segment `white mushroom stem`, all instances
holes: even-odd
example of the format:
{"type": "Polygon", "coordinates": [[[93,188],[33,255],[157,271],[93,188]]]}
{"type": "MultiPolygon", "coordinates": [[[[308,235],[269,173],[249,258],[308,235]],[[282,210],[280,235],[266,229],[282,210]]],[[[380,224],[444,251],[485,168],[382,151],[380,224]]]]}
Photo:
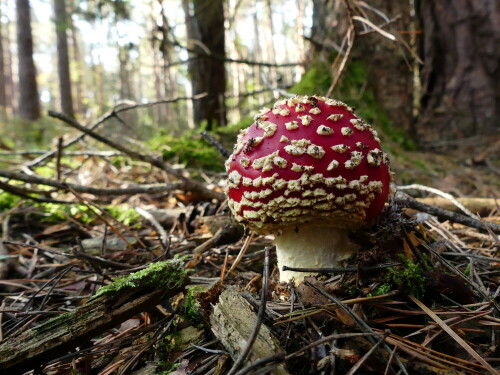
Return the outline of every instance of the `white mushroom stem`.
{"type": "Polygon", "coordinates": [[[348,230],[329,226],[313,225],[300,225],[296,227],[291,227],[284,230],[280,234],[275,236],[275,242],[281,282],[287,282],[293,279],[297,285],[302,282],[305,276],[312,275],[313,273],[290,271],[282,271],[283,266],[295,268],[328,268],[339,267],[339,262],[348,258],[356,252],[359,247],[348,238],[348,230]]]}

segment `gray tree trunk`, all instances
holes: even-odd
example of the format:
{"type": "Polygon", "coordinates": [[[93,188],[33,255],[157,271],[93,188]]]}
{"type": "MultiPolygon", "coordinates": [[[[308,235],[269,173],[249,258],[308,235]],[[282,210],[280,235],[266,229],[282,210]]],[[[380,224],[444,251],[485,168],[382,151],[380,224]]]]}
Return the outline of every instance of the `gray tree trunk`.
{"type": "Polygon", "coordinates": [[[208,93],[200,100],[194,101],[194,121],[198,125],[205,121],[207,130],[226,124],[226,111],[224,97],[226,86],[226,77],[224,59],[225,55],[224,0],[182,0],[186,16],[186,22],[190,48],[193,52],[188,67],[194,94],[208,93]]]}
{"type": "MultiPolygon", "coordinates": [[[[2,23],[0,20],[0,120],[4,120],[6,117],[7,99],[6,84],[5,63],[4,65],[5,58],[3,48],[3,34],[2,23]]],[[[0,17],[1,19],[1,12],[0,17]]]]}
{"type": "Polygon", "coordinates": [[[497,131],[500,118],[500,6],[497,0],[459,0],[448,2],[421,0],[416,3],[423,34],[421,52],[424,62],[422,73],[422,92],[420,117],[418,122],[426,133],[420,134],[427,140],[442,140],[488,134],[497,131]]]}
{"type": "Polygon", "coordinates": [[[21,118],[31,121],[38,119],[40,116],[40,106],[37,82],[36,79],[36,70],[33,58],[33,43],[31,23],[31,12],[29,0],[16,0],[17,36],[19,84],[19,114],[21,118]]]}
{"type": "MultiPolygon", "coordinates": [[[[416,0],[414,8],[409,1],[372,0],[369,6],[385,14],[386,18],[375,12],[367,12],[368,18],[376,24],[382,25],[390,19],[395,20],[383,29],[398,37],[400,44],[390,40],[356,22],[357,36],[350,60],[363,60],[368,68],[368,87],[374,92],[377,102],[386,110],[393,124],[406,130],[414,140],[423,146],[440,144],[447,145],[449,140],[497,132],[500,115],[500,16],[500,6],[496,0],[457,0],[453,2],[444,2],[428,0],[416,0]],[[422,66],[407,47],[424,62],[422,66]]],[[[313,24],[311,32],[313,59],[324,58],[323,50],[331,51],[344,35],[348,17],[343,0],[313,0],[313,24]]]]}
{"type": "Polygon", "coordinates": [[[15,86],[13,74],[13,58],[11,50],[11,46],[13,38],[12,32],[9,30],[12,30],[11,26],[12,20],[8,19],[3,34],[3,38],[4,67],[5,77],[4,75],[5,83],[6,99],[6,103],[8,111],[8,115],[12,115],[17,110],[16,106],[15,93],[15,86]]]}
{"type": "Polygon", "coordinates": [[[74,116],[74,112],[72,94],[72,87],[70,75],[70,69],[67,34],[66,30],[68,29],[68,20],[65,2],[65,0],[54,0],[54,10],[56,31],[57,45],[58,68],[59,82],[59,88],[62,112],[73,118],[74,116]]]}

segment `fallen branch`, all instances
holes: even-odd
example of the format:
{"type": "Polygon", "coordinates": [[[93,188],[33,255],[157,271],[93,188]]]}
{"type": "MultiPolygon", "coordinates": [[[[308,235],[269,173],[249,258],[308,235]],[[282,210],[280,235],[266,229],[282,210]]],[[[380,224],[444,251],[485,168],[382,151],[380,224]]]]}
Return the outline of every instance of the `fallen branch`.
{"type": "Polygon", "coordinates": [[[394,198],[394,202],[403,207],[409,208],[435,216],[441,220],[448,220],[460,224],[484,231],[488,228],[496,233],[500,233],[500,225],[482,220],[478,220],[456,212],[453,212],[420,202],[401,192],[397,192],[394,198]]]}
{"type": "MultiPolygon", "coordinates": [[[[470,211],[474,213],[482,216],[486,216],[498,207],[500,207],[500,200],[493,198],[480,198],[464,197],[462,198],[455,198],[459,203],[464,206],[470,211]]],[[[455,212],[458,212],[459,208],[454,204],[447,199],[442,197],[430,197],[426,198],[416,198],[417,201],[443,209],[455,212]]]]}
{"type": "Polygon", "coordinates": [[[44,198],[30,195],[33,194],[48,194],[48,192],[41,192],[33,191],[16,186],[0,181],[0,188],[4,191],[20,197],[24,199],[28,199],[40,203],[50,203],[71,204],[75,202],[59,200],[48,198],[44,198]]]}
{"type": "Polygon", "coordinates": [[[231,152],[224,148],[225,147],[221,144],[213,137],[205,131],[203,131],[200,133],[203,138],[214,147],[216,148],[223,157],[228,158],[231,154],[231,152]]]}
{"type": "Polygon", "coordinates": [[[150,310],[163,300],[171,297],[183,290],[189,279],[181,261],[175,260],[155,263],[142,271],[137,272],[100,289],[90,300],[72,312],[66,313],[19,334],[11,336],[0,344],[0,370],[8,370],[9,374],[23,373],[43,364],[75,348],[90,339],[103,333],[138,313],[150,310]]]}
{"type": "Polygon", "coordinates": [[[4,177],[13,180],[29,183],[50,186],[61,190],[68,191],[68,187],[70,187],[77,192],[91,194],[99,196],[115,195],[138,194],[148,193],[150,194],[159,193],[181,189],[185,186],[182,182],[177,182],[165,184],[153,184],[127,188],[97,188],[75,184],[65,183],[50,179],[26,174],[27,173],[9,171],[9,170],[0,169],[0,177],[4,177]]]}
{"type": "Polygon", "coordinates": [[[142,154],[136,151],[130,149],[119,143],[113,141],[85,127],[73,119],[64,114],[53,111],[49,111],[49,116],[56,118],[62,121],[66,124],[115,149],[120,151],[134,159],[146,162],[156,167],[169,173],[182,181],[183,186],[183,190],[199,194],[207,198],[222,201],[225,199],[225,195],[206,188],[205,185],[199,182],[183,176],[182,171],[173,168],[173,167],[159,159],[146,154],[142,154]]]}
{"type": "Polygon", "coordinates": [[[419,184],[412,184],[410,185],[402,186],[398,186],[398,190],[410,190],[412,189],[424,191],[436,194],[448,200],[461,210],[464,213],[472,218],[476,218],[476,215],[469,210],[464,206],[454,197],[450,194],[444,192],[438,189],[419,184]]]}
{"type": "MultiPolygon", "coordinates": [[[[114,117],[121,112],[135,109],[140,107],[144,108],[160,104],[172,103],[184,100],[197,100],[206,95],[207,94],[200,94],[193,97],[177,97],[179,98],[161,100],[149,103],[127,105],[119,104],[105,114],[93,124],[87,127],[88,130],[94,130],[108,120],[114,117]]],[[[39,157],[25,164],[24,167],[31,168],[41,164],[41,163],[57,154],[57,149],[45,153],[39,157]]],[[[75,137],[68,141],[63,143],[62,150],[74,144],[84,138],[87,134],[83,133],[75,137]]]]}
{"type": "MultiPolygon", "coordinates": [[[[113,151],[68,151],[63,153],[66,156],[89,156],[110,157],[121,156],[124,154],[119,152],[113,151]]],[[[24,151],[0,151],[0,156],[23,156],[44,155],[52,152],[53,151],[36,150],[30,151],[26,150],[24,151]]]]}

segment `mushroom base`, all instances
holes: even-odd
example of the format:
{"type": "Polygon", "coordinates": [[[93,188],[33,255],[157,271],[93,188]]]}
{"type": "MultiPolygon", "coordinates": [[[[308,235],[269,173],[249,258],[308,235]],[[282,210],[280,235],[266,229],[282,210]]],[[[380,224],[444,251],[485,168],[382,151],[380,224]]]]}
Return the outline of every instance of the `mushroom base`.
{"type": "Polygon", "coordinates": [[[351,241],[348,237],[348,233],[345,229],[328,226],[316,225],[303,225],[296,227],[292,227],[288,229],[282,230],[280,234],[275,236],[275,241],[281,283],[294,280],[297,285],[302,282],[304,277],[315,274],[311,272],[282,271],[283,266],[295,268],[328,268],[339,267],[339,262],[348,258],[357,252],[358,246],[351,241]]]}

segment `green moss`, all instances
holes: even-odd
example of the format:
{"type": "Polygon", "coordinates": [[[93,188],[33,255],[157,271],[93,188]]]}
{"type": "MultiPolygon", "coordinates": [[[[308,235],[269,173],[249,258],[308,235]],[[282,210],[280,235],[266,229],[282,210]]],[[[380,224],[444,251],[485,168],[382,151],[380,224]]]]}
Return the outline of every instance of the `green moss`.
{"type": "Polygon", "coordinates": [[[176,363],[168,361],[162,361],[158,364],[160,369],[159,373],[157,370],[157,374],[163,375],[167,375],[175,371],[180,365],[180,363],[176,363]]]}
{"type": "Polygon", "coordinates": [[[425,292],[425,279],[424,272],[420,265],[416,264],[402,255],[400,257],[404,265],[388,268],[383,277],[384,282],[372,291],[368,296],[374,296],[386,294],[395,289],[402,291],[405,293],[413,295],[418,298],[422,297],[425,292]]]}
{"type": "Polygon", "coordinates": [[[182,318],[196,326],[203,325],[203,317],[201,311],[201,307],[197,299],[198,294],[204,289],[201,287],[194,286],[194,287],[189,288],[184,299],[179,308],[179,313],[182,318]]]}
{"type": "Polygon", "coordinates": [[[92,222],[95,218],[93,214],[90,209],[86,206],[82,204],[76,204],[72,205],[55,203],[38,203],[34,206],[40,207],[45,215],[43,221],[48,222],[57,222],[67,220],[67,217],[71,217],[79,221],[84,224],[88,224],[92,222]]]}
{"type": "Polygon", "coordinates": [[[374,296],[383,295],[389,293],[392,289],[393,291],[393,285],[392,285],[388,283],[383,283],[373,290],[368,296],[374,296]]]}
{"type": "MultiPolygon", "coordinates": [[[[362,61],[349,61],[342,77],[336,88],[333,96],[343,101],[356,108],[356,113],[369,123],[373,124],[376,130],[380,132],[382,137],[386,137],[391,140],[398,143],[408,150],[416,150],[416,144],[410,139],[405,130],[394,125],[390,120],[387,112],[377,100],[373,92],[366,84],[368,77],[368,70],[366,64],[362,61]]],[[[323,62],[316,62],[309,68],[300,81],[291,88],[290,91],[299,94],[304,95],[319,94],[324,95],[328,90],[332,81],[330,70],[330,66],[323,62]]]]}
{"type": "Polygon", "coordinates": [[[196,168],[217,171],[222,171],[224,167],[223,163],[224,161],[217,149],[206,142],[198,133],[189,132],[179,137],[175,137],[171,135],[166,135],[158,136],[149,141],[150,147],[154,150],[161,151],[164,160],[172,161],[181,163],[190,168],[196,168]]]}
{"type": "Polygon", "coordinates": [[[420,265],[416,264],[410,260],[401,255],[404,265],[396,267],[389,268],[387,272],[386,279],[388,283],[401,290],[405,290],[416,297],[419,298],[423,296],[425,292],[425,278],[423,270],[420,265]]]}
{"type": "Polygon", "coordinates": [[[8,139],[9,147],[21,149],[36,149],[43,148],[59,135],[64,126],[60,121],[49,117],[42,117],[34,121],[28,121],[18,118],[17,118],[0,123],[0,136],[1,140],[8,139]]]}
{"type": "Polygon", "coordinates": [[[3,212],[8,210],[12,208],[16,205],[18,204],[21,199],[17,196],[7,192],[1,192],[0,195],[0,212],[3,212]]]}
{"type": "Polygon", "coordinates": [[[297,94],[304,95],[319,94],[324,95],[328,90],[331,83],[331,78],[329,72],[329,67],[326,63],[322,62],[315,62],[307,71],[302,77],[300,81],[291,87],[290,91],[297,94]]]}
{"type": "Polygon", "coordinates": [[[464,273],[465,276],[469,277],[471,273],[471,265],[470,263],[468,264],[467,265],[463,273],[464,273]]]}
{"type": "Polygon", "coordinates": [[[135,209],[125,206],[107,206],[105,210],[112,216],[117,220],[127,226],[138,224],[141,217],[135,209]]]}
{"type": "Polygon", "coordinates": [[[112,294],[126,288],[145,287],[160,289],[165,287],[174,288],[178,287],[188,275],[188,270],[183,267],[184,260],[181,258],[175,258],[171,260],[153,263],[148,267],[142,270],[117,279],[110,284],[99,289],[92,299],[96,298],[102,295],[110,293],[112,294]]]}
{"type": "MultiPolygon", "coordinates": [[[[48,203],[39,203],[35,205],[41,208],[45,216],[43,221],[48,222],[58,222],[67,220],[67,217],[71,217],[77,220],[83,224],[89,224],[96,220],[96,217],[90,208],[83,204],[78,203],[69,205],[70,204],[48,203]]],[[[104,208],[107,212],[117,220],[128,226],[139,224],[140,216],[134,209],[124,205],[120,205],[118,206],[108,206],[104,208]]]]}

